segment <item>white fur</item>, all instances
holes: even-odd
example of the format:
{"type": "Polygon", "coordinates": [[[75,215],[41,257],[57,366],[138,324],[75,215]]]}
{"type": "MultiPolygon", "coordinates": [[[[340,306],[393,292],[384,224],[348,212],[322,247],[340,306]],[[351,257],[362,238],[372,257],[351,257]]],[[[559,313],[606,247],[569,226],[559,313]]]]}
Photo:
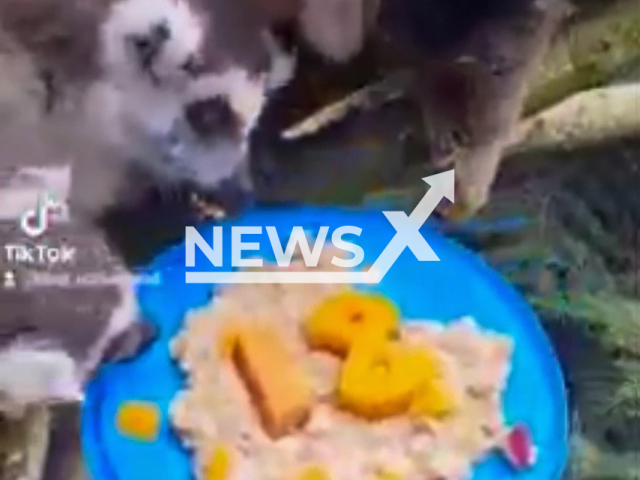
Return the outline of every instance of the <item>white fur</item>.
{"type": "Polygon", "coordinates": [[[265,40],[271,56],[271,67],[267,79],[267,89],[274,90],[281,88],[290,82],[294,77],[297,64],[296,54],[290,55],[285,52],[278,44],[271,34],[266,34],[265,40]]]}
{"type": "Polygon", "coordinates": [[[86,105],[88,116],[96,124],[96,128],[103,133],[104,137],[116,145],[130,147],[140,147],[150,138],[164,137],[170,132],[174,123],[183,113],[183,101],[179,93],[139,86],[128,88],[119,88],[111,82],[97,82],[88,91],[86,105]]]}
{"type": "Polygon", "coordinates": [[[0,411],[18,414],[24,406],[45,401],[80,401],[83,397],[80,375],[72,358],[65,352],[61,350],[48,348],[42,345],[32,345],[19,343],[0,353],[0,411]]]}
{"type": "Polygon", "coordinates": [[[102,61],[111,80],[126,88],[141,81],[139,69],[125,40],[130,34],[146,35],[154,25],[165,22],[172,34],[162,49],[158,58],[154,63],[154,72],[163,83],[164,88],[183,88],[189,76],[179,68],[189,56],[200,51],[203,39],[203,28],[197,16],[184,0],[125,0],[114,5],[109,16],[103,25],[101,34],[102,44],[102,61]]]}
{"type": "Polygon", "coordinates": [[[105,83],[94,89],[92,93],[94,105],[109,105],[109,110],[100,116],[106,125],[117,125],[120,130],[111,133],[120,141],[139,130],[153,138],[167,136],[175,121],[181,116],[184,103],[183,97],[191,79],[181,67],[191,55],[196,55],[202,50],[203,26],[197,16],[184,0],[125,0],[114,5],[101,30],[101,59],[105,72],[105,83]],[[170,37],[162,47],[151,68],[160,85],[154,85],[148,75],[141,71],[131,45],[127,39],[133,35],[147,35],[154,25],[165,22],[170,32],[170,37]]]}

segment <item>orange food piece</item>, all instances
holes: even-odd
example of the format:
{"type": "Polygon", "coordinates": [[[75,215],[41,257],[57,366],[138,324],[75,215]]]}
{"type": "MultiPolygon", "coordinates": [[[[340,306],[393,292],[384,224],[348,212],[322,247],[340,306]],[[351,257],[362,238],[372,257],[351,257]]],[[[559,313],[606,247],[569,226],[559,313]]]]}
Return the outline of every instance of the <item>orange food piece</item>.
{"type": "Polygon", "coordinates": [[[407,347],[397,342],[382,340],[377,337],[365,337],[354,343],[342,369],[338,390],[338,402],[341,407],[355,414],[372,420],[402,414],[408,411],[417,388],[424,377],[413,369],[414,359],[406,352],[407,347]]]}
{"type": "Polygon", "coordinates": [[[448,384],[443,375],[444,373],[439,359],[431,352],[426,347],[414,347],[412,351],[410,360],[411,366],[414,372],[420,372],[423,376],[422,380],[415,393],[410,408],[410,412],[414,415],[439,418],[447,415],[451,413],[457,408],[458,402],[458,398],[448,384]]]}
{"type": "Polygon", "coordinates": [[[344,408],[360,416],[371,419],[377,419],[409,412],[421,415],[440,416],[450,412],[454,407],[453,398],[445,388],[445,384],[441,379],[441,367],[438,359],[425,347],[404,344],[398,341],[390,341],[381,339],[377,336],[361,338],[355,342],[343,366],[338,391],[339,404],[344,408]]]}
{"type": "Polygon", "coordinates": [[[303,426],[309,418],[312,405],[312,394],[309,382],[282,338],[274,328],[263,325],[256,325],[239,330],[237,335],[232,356],[234,362],[249,391],[267,433],[274,438],[283,436],[303,426]]]}
{"type": "Polygon", "coordinates": [[[230,449],[224,446],[219,446],[214,449],[210,460],[206,466],[205,471],[204,480],[226,480],[229,478],[232,466],[232,455],[230,449]]]}
{"type": "Polygon", "coordinates": [[[122,435],[138,441],[147,442],[152,442],[156,440],[160,431],[161,416],[159,408],[154,403],[144,402],[133,401],[122,404],[117,412],[116,425],[118,430],[122,435]]]}
{"type": "Polygon", "coordinates": [[[311,348],[325,350],[341,356],[346,356],[355,340],[359,337],[364,335],[378,337],[383,339],[390,338],[398,332],[400,315],[398,310],[394,304],[384,297],[374,294],[362,292],[346,292],[338,295],[330,299],[319,307],[304,325],[304,333],[308,344],[311,348]]]}
{"type": "Polygon", "coordinates": [[[410,412],[414,415],[427,417],[440,418],[451,414],[458,408],[459,400],[450,387],[442,378],[432,379],[418,389],[410,408],[410,412]]]}

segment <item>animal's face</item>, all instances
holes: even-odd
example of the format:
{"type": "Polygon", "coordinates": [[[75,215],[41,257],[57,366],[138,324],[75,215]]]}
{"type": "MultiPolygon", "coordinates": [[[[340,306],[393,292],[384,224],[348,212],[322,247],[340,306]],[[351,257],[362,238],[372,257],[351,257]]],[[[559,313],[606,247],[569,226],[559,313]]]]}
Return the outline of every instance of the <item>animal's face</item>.
{"type": "Polygon", "coordinates": [[[108,76],[125,87],[129,84],[148,84],[149,88],[171,90],[177,93],[185,88],[191,78],[198,73],[199,59],[202,52],[206,26],[187,2],[179,0],[122,0],[113,6],[102,29],[102,62],[108,76]]]}
{"type": "Polygon", "coordinates": [[[113,6],[102,30],[103,66],[107,77],[116,84],[121,94],[120,111],[160,145],[164,145],[162,159],[150,159],[171,175],[188,178],[199,182],[214,183],[235,169],[246,156],[247,139],[263,107],[269,88],[273,84],[272,69],[282,76],[283,56],[268,36],[266,27],[248,4],[234,0],[121,0],[113,6]]]}
{"type": "Polygon", "coordinates": [[[183,115],[173,126],[162,161],[164,171],[207,187],[216,186],[220,181],[235,174],[246,159],[248,139],[252,128],[262,109],[265,98],[265,76],[255,77],[243,70],[235,68],[220,74],[205,75],[193,84],[187,93],[183,115]]]}

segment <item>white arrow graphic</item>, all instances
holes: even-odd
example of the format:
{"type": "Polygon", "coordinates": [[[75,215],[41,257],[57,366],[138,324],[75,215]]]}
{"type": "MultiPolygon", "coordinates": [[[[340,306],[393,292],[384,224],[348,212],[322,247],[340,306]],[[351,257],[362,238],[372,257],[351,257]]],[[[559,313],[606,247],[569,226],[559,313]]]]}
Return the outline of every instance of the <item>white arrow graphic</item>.
{"type": "Polygon", "coordinates": [[[376,284],[380,282],[407,246],[419,261],[439,261],[438,257],[420,233],[420,229],[444,197],[454,203],[454,169],[446,172],[423,178],[430,188],[409,216],[400,211],[383,212],[386,217],[396,230],[396,234],[369,270],[364,272],[360,271],[342,272],[294,271],[236,271],[214,272],[186,272],[186,283],[295,283],[318,284],[322,283],[363,284],[376,284]]]}
{"type": "Polygon", "coordinates": [[[437,256],[420,233],[419,230],[423,225],[444,196],[454,203],[454,170],[423,178],[431,187],[408,217],[403,211],[383,212],[395,229],[397,233],[370,269],[365,276],[369,283],[379,283],[386,274],[405,248],[409,247],[419,261],[440,261],[437,256]]]}

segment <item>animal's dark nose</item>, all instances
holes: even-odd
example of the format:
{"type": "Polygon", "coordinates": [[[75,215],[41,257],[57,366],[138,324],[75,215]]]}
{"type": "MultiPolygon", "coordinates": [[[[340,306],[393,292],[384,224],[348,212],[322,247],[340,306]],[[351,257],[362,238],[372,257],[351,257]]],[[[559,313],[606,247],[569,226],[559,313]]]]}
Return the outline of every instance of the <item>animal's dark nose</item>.
{"type": "Polygon", "coordinates": [[[236,134],[238,127],[238,123],[237,118],[227,101],[219,97],[196,101],[188,104],[185,109],[185,117],[191,128],[201,137],[205,137],[236,134]]]}

